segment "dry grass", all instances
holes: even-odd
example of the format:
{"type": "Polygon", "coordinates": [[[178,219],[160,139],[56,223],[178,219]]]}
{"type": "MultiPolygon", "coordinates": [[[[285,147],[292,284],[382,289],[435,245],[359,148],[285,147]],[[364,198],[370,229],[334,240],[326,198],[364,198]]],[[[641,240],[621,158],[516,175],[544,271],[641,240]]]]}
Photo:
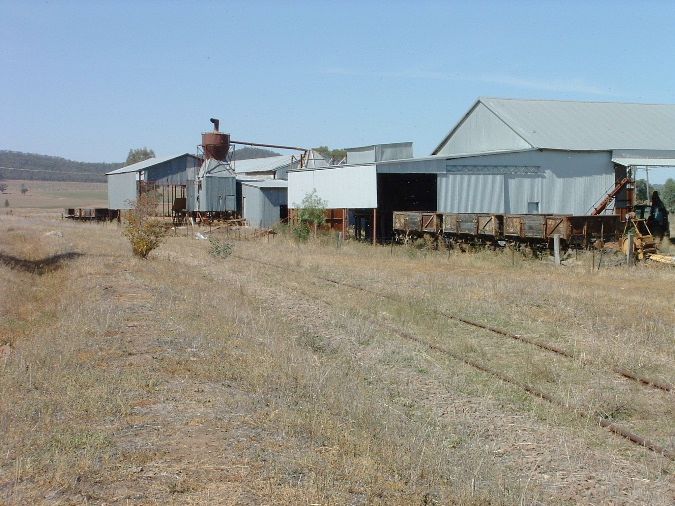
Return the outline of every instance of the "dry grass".
{"type": "Polygon", "coordinates": [[[673,494],[672,463],[622,441],[585,420],[531,398],[516,389],[387,330],[396,326],[532,383],[672,445],[672,398],[597,372],[610,365],[624,365],[674,381],[672,271],[658,267],[612,268],[590,273],[583,260],[560,270],[547,263],[488,253],[462,255],[346,244],[338,251],[331,239],[299,245],[280,236],[269,241],[233,241],[236,257],[264,259],[293,268],[293,274],[238,258],[212,258],[208,242],[172,236],[145,262],[134,259],[116,225],[77,224],[34,217],[1,216],[2,254],[35,261],[70,252],[82,253],[39,275],[0,264],[0,340],[11,345],[0,360],[0,431],[0,500],[10,503],[52,502],[361,504],[670,503],[673,494]],[[569,346],[591,363],[553,359],[537,349],[469,329],[424,312],[432,306],[569,346]],[[318,273],[410,300],[399,303],[317,280],[318,273]],[[633,306],[637,313],[615,310],[633,306]]]}
{"type": "Polygon", "coordinates": [[[0,213],[19,210],[23,213],[25,209],[39,209],[43,210],[54,209],[61,213],[63,208],[84,208],[107,207],[107,183],[48,181],[26,180],[2,180],[8,187],[7,192],[0,195],[0,213]],[[23,183],[30,190],[24,194],[20,192],[23,183]],[[9,203],[9,207],[5,207],[5,200],[9,203]]]}

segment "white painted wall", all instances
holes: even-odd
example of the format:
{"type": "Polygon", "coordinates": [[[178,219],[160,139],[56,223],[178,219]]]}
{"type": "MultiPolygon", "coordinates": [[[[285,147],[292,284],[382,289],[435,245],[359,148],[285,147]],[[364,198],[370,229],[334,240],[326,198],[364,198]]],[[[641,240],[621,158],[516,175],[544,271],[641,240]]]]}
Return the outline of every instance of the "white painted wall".
{"type": "Polygon", "coordinates": [[[350,209],[371,208],[377,208],[377,178],[375,165],[360,165],[356,166],[344,166],[335,168],[316,170],[308,170],[288,173],[288,208],[298,208],[305,196],[315,190],[320,198],[326,201],[326,208],[346,208],[350,209]]]}
{"type": "Polygon", "coordinates": [[[138,172],[123,173],[110,175],[107,176],[108,204],[108,208],[124,210],[131,209],[130,201],[135,201],[137,197],[137,184],[138,172]]]}

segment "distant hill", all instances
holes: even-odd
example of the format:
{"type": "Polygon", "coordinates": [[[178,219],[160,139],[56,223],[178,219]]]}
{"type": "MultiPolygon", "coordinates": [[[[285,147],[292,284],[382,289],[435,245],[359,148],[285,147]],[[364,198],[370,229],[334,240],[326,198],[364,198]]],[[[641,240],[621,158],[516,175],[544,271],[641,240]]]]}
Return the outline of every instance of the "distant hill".
{"type": "Polygon", "coordinates": [[[79,162],[59,157],[5,150],[0,150],[0,178],[10,179],[61,181],[98,182],[106,182],[105,173],[121,167],[123,163],[93,163],[79,162]]]}
{"type": "MultiPolygon", "coordinates": [[[[94,163],[80,162],[53,156],[7,150],[0,150],[0,179],[93,182],[106,182],[105,173],[109,172],[123,166],[123,163],[94,163]]],[[[259,158],[275,156],[280,154],[273,151],[254,147],[245,147],[233,151],[235,158],[240,160],[254,158],[259,158]]]]}
{"type": "Polygon", "coordinates": [[[240,160],[258,158],[262,158],[276,156],[281,154],[267,149],[253,147],[246,147],[242,148],[238,148],[230,152],[233,154],[232,160],[240,160]]]}

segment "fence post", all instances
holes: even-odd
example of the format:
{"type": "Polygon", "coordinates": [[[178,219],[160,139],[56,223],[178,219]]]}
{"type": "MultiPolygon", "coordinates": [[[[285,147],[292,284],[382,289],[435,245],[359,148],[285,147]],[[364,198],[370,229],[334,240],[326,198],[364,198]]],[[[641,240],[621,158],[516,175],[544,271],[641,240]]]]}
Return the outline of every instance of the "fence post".
{"type": "Polygon", "coordinates": [[[632,232],[628,233],[627,240],[627,265],[630,266],[634,264],[634,237],[632,232]]]}
{"type": "Polygon", "coordinates": [[[554,255],[555,265],[561,265],[560,248],[560,234],[554,234],[553,238],[554,250],[554,255]]]}

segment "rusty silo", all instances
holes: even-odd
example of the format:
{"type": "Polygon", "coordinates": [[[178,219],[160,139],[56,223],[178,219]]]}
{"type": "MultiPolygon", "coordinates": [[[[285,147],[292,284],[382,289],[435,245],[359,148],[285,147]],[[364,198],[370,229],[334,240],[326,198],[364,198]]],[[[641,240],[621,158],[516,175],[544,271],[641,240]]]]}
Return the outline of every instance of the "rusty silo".
{"type": "Polygon", "coordinates": [[[208,132],[202,133],[202,147],[205,160],[214,159],[220,161],[225,160],[229,151],[230,145],[230,134],[219,132],[219,120],[214,118],[210,119],[214,126],[213,132],[208,132]]]}

